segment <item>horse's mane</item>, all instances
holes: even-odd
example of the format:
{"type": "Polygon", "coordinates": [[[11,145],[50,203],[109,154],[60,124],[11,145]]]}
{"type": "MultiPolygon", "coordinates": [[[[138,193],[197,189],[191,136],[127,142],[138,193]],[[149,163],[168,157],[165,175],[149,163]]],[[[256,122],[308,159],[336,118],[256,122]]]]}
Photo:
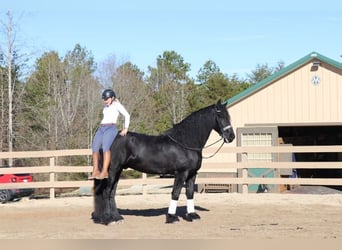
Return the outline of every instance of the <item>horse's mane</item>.
{"type": "Polygon", "coordinates": [[[210,125],[212,125],[214,112],[213,112],[215,105],[211,105],[209,106],[193,112],[187,117],[180,122],[176,124],[170,129],[164,132],[163,134],[169,136],[178,141],[188,146],[196,144],[197,146],[199,142],[203,140],[202,136],[208,136],[212,128],[210,125]],[[210,113],[213,114],[211,117],[210,113]]]}

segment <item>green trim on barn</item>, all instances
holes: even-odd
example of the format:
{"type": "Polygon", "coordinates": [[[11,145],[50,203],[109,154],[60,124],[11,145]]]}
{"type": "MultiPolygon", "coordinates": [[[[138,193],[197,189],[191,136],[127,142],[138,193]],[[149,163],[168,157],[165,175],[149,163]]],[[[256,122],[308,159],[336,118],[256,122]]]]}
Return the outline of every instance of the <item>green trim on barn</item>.
{"type": "Polygon", "coordinates": [[[324,56],[316,52],[311,52],[311,53],[282,69],[272,75],[257,83],[236,95],[225,101],[224,103],[228,105],[228,107],[234,105],[240,101],[246,98],[261,89],[266,87],[274,82],[279,79],[289,74],[297,69],[302,66],[314,60],[320,60],[320,61],[335,67],[342,70],[342,64],[334,60],[324,56]]]}

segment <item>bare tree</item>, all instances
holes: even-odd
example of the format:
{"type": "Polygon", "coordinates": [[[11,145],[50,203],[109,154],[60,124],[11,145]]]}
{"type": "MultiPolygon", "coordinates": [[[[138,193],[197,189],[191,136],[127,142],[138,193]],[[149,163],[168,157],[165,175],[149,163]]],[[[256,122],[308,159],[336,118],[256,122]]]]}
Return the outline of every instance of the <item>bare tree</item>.
{"type": "Polygon", "coordinates": [[[130,130],[138,132],[150,133],[155,132],[154,125],[152,121],[155,115],[153,98],[151,98],[152,94],[151,90],[145,82],[143,78],[144,74],[143,72],[139,70],[137,66],[123,59],[118,60],[115,55],[111,55],[107,59],[100,63],[97,72],[97,76],[103,88],[113,88],[117,96],[131,115],[131,119],[130,130]]]}
{"type": "Polygon", "coordinates": [[[87,143],[86,147],[91,148],[92,141],[94,134],[99,122],[101,109],[102,105],[102,101],[99,97],[101,92],[100,91],[101,88],[99,83],[93,78],[89,78],[85,80],[85,106],[86,104],[84,117],[85,121],[83,120],[83,124],[87,124],[87,143]]]}
{"type": "MultiPolygon", "coordinates": [[[[4,136],[5,132],[4,133],[5,125],[5,105],[4,99],[5,95],[4,84],[4,78],[5,74],[4,73],[5,69],[1,66],[0,67],[0,96],[1,100],[0,105],[1,114],[0,119],[0,151],[3,151],[4,139],[3,140],[4,136]]],[[[0,159],[0,166],[3,166],[3,159],[0,159]]],[[[2,56],[2,54],[0,54],[1,58],[2,56]]],[[[0,65],[2,65],[1,63],[0,65]]]]}
{"type": "Polygon", "coordinates": [[[113,87],[113,77],[116,73],[117,69],[120,65],[122,63],[120,63],[115,55],[111,55],[108,57],[103,61],[99,63],[99,67],[97,69],[96,75],[103,89],[108,87],[110,88],[113,87]]]}
{"type": "Polygon", "coordinates": [[[59,85],[59,88],[57,92],[57,99],[58,113],[60,117],[60,123],[62,131],[61,137],[66,144],[62,146],[70,148],[76,147],[78,143],[74,139],[78,138],[74,136],[79,133],[79,128],[74,126],[80,123],[76,122],[84,119],[84,110],[86,110],[86,105],[87,99],[83,97],[87,96],[86,89],[87,91],[87,83],[92,83],[92,74],[95,69],[95,64],[91,53],[77,44],[73,50],[67,53],[66,57],[64,59],[64,72],[62,77],[63,83],[59,85]]]}
{"type": "MultiPolygon", "coordinates": [[[[8,120],[7,127],[7,136],[8,152],[13,152],[13,142],[14,138],[13,134],[13,96],[16,82],[16,78],[12,78],[13,70],[13,61],[15,50],[15,34],[13,21],[13,17],[11,12],[7,12],[7,22],[0,22],[2,29],[5,34],[7,42],[6,43],[6,52],[3,52],[4,58],[6,63],[7,71],[7,85],[8,83],[7,90],[8,112],[7,116],[8,120]]],[[[8,159],[8,163],[9,167],[13,167],[13,159],[8,159]]]]}
{"type": "Polygon", "coordinates": [[[112,79],[114,87],[121,102],[123,102],[128,111],[130,112],[132,117],[131,122],[130,129],[138,132],[151,133],[155,132],[153,124],[153,117],[155,114],[153,98],[151,98],[152,94],[152,91],[144,81],[143,78],[144,73],[140,71],[137,66],[127,62],[118,68],[115,75],[113,75],[112,79]]]}
{"type": "MultiPolygon", "coordinates": [[[[1,129],[0,150],[10,152],[16,150],[18,145],[17,143],[18,139],[21,135],[21,130],[24,126],[22,122],[19,118],[22,111],[25,108],[22,99],[25,89],[25,85],[23,84],[24,74],[26,73],[28,57],[25,53],[21,53],[19,48],[22,48],[23,44],[23,40],[20,40],[17,23],[14,20],[14,15],[9,11],[4,19],[5,20],[0,20],[0,32],[4,35],[0,37],[0,69],[1,77],[0,75],[1,86],[0,90],[1,92],[0,96],[1,100],[1,129]]],[[[14,163],[12,159],[8,159],[7,165],[11,167],[14,163]]]]}

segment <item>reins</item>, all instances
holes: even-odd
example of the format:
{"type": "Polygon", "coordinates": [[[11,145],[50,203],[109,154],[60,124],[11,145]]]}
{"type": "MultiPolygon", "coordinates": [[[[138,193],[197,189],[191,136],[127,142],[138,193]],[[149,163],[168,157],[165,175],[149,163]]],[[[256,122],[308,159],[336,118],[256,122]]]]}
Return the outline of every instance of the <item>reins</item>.
{"type": "MultiPolygon", "coordinates": [[[[208,148],[214,145],[220,141],[224,139],[222,138],[221,138],[214,142],[204,147],[200,148],[194,148],[186,146],[179,142],[175,139],[169,135],[167,135],[172,141],[184,148],[188,150],[195,151],[201,151],[206,148],[208,148]]],[[[222,144],[220,146],[212,155],[208,156],[202,156],[203,159],[207,159],[211,158],[217,154],[224,144],[224,141],[222,141],[222,144]]]]}
{"type": "MultiPolygon", "coordinates": [[[[224,141],[222,137],[220,140],[223,140],[221,145],[220,146],[212,155],[208,156],[202,156],[203,159],[207,159],[211,158],[217,154],[224,144],[224,141]]],[[[212,145],[215,145],[213,144],[209,145],[208,147],[212,145]]],[[[217,143],[219,141],[218,139],[217,143]]]]}

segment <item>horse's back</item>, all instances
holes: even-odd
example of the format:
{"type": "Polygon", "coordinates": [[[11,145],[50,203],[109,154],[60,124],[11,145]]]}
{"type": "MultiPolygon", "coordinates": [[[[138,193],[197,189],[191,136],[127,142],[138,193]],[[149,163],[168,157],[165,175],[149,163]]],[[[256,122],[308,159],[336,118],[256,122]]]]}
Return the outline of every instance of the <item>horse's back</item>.
{"type": "Polygon", "coordinates": [[[114,160],[121,163],[126,169],[128,167],[143,172],[158,174],[171,173],[187,168],[198,169],[200,164],[200,158],[198,152],[186,150],[173,142],[165,135],[154,136],[130,132],[125,136],[120,136],[113,142],[112,149],[114,155],[114,160]]]}

